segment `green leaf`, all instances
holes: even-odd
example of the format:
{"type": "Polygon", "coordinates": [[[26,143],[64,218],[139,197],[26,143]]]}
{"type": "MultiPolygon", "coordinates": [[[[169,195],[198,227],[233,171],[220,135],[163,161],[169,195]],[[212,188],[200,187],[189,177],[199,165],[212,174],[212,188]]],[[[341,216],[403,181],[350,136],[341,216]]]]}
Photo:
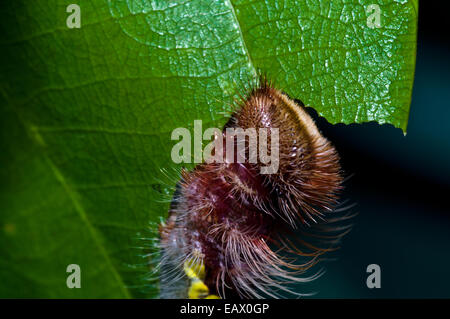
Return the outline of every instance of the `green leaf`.
{"type": "Polygon", "coordinates": [[[160,183],[164,175],[160,170],[173,167],[170,157],[172,130],[178,127],[192,127],[194,119],[202,119],[204,128],[212,126],[221,127],[226,120],[223,113],[241,88],[260,70],[272,78],[280,89],[312,106],[332,123],[357,123],[374,120],[380,123],[389,123],[406,130],[415,64],[417,13],[417,1],[332,0],[312,1],[253,0],[191,1],[113,0],[107,1],[17,0],[2,2],[0,25],[1,76],[0,81],[1,144],[0,169],[0,297],[132,297],[151,296],[155,291],[140,277],[146,270],[141,257],[134,237],[146,236],[147,223],[167,214],[168,204],[158,196],[160,191],[169,193],[176,180],[160,183]],[[75,2],[81,7],[81,29],[66,27],[67,6],[75,2]],[[81,289],[68,289],[66,267],[70,264],[79,264],[81,268],[81,289]],[[372,11],[365,12],[372,3],[380,6],[381,28],[369,28],[368,19],[372,11]],[[139,286],[151,288],[142,292],[139,286]]]}

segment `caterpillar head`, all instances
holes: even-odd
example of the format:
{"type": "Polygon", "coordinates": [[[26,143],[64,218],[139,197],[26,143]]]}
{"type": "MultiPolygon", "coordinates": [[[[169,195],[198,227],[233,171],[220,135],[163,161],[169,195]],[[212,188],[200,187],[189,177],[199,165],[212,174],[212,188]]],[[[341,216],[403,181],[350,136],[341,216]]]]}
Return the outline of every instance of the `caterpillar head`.
{"type": "MultiPolygon", "coordinates": [[[[261,86],[253,89],[250,95],[242,101],[239,109],[233,116],[228,125],[245,129],[250,128],[277,128],[279,133],[278,144],[278,171],[265,175],[266,183],[272,185],[271,192],[275,195],[278,209],[294,227],[298,218],[303,223],[316,222],[317,217],[321,218],[324,211],[330,211],[336,202],[338,193],[341,188],[342,177],[340,171],[339,157],[335,149],[326,138],[322,136],[312,119],[302,106],[291,99],[280,91],[274,88],[266,81],[262,80],[261,86]]],[[[269,150],[274,148],[268,146],[269,150]]]]}

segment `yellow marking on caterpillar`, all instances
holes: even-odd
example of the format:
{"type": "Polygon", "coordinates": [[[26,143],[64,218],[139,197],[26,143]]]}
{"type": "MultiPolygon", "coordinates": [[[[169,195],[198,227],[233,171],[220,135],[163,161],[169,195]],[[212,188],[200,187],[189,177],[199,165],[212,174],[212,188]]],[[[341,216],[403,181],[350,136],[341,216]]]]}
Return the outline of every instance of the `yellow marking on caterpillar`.
{"type": "Polygon", "coordinates": [[[200,264],[191,260],[184,262],[184,270],[186,274],[191,281],[191,284],[188,291],[188,299],[220,299],[220,297],[216,295],[209,295],[209,289],[203,281],[205,277],[205,268],[203,264],[200,264]]]}
{"type": "Polygon", "coordinates": [[[197,278],[201,280],[204,280],[205,276],[205,267],[201,262],[201,264],[192,260],[189,260],[184,263],[184,270],[186,274],[190,279],[194,279],[197,278]]]}

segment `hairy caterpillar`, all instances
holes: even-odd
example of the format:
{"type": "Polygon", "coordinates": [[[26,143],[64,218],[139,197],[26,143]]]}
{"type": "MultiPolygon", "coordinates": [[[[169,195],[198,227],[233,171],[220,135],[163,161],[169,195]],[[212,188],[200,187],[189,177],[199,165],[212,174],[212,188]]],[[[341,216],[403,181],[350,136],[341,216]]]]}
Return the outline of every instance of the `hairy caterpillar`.
{"type": "MultiPolygon", "coordinates": [[[[183,171],[173,199],[168,218],[160,227],[160,288],[161,298],[211,297],[210,296],[251,298],[278,297],[283,290],[292,293],[287,284],[312,280],[302,276],[329,248],[321,248],[316,244],[322,239],[336,239],[341,235],[325,236],[315,226],[318,220],[325,220],[325,212],[331,212],[336,204],[342,181],[338,154],[332,145],[321,135],[314,122],[304,109],[263,78],[258,85],[239,101],[238,106],[225,126],[222,135],[215,138],[225,149],[231,146],[225,142],[230,138],[225,133],[225,128],[237,128],[248,129],[277,128],[279,134],[277,171],[270,174],[261,174],[262,162],[237,162],[230,158],[199,164],[191,171],[183,171]],[[306,263],[298,264],[288,254],[310,258],[306,263]],[[293,235],[296,228],[301,228],[298,234],[293,235]]],[[[248,160],[250,153],[248,137],[244,151],[248,160]]],[[[270,147],[275,142],[271,132],[268,137],[270,147]]],[[[234,140],[232,147],[236,147],[238,142],[234,140]]]]}

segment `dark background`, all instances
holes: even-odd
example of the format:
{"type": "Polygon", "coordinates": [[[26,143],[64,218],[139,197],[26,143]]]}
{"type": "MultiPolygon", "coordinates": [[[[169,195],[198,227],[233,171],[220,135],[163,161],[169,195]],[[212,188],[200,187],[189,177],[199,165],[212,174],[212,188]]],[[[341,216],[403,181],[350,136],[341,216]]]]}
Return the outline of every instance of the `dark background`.
{"type": "Polygon", "coordinates": [[[335,253],[337,260],[325,265],[327,273],[314,283],[315,298],[450,298],[450,122],[450,70],[449,11],[442,2],[426,3],[422,0],[419,9],[419,27],[416,70],[410,117],[406,136],[393,126],[370,123],[359,125],[331,125],[312,111],[321,130],[336,146],[342,158],[342,164],[347,174],[355,174],[346,183],[344,198],[358,205],[352,210],[359,213],[352,221],[353,229],[344,239],[340,250],[335,253]],[[373,263],[381,266],[381,289],[368,289],[366,285],[366,266],[373,263]]]}

